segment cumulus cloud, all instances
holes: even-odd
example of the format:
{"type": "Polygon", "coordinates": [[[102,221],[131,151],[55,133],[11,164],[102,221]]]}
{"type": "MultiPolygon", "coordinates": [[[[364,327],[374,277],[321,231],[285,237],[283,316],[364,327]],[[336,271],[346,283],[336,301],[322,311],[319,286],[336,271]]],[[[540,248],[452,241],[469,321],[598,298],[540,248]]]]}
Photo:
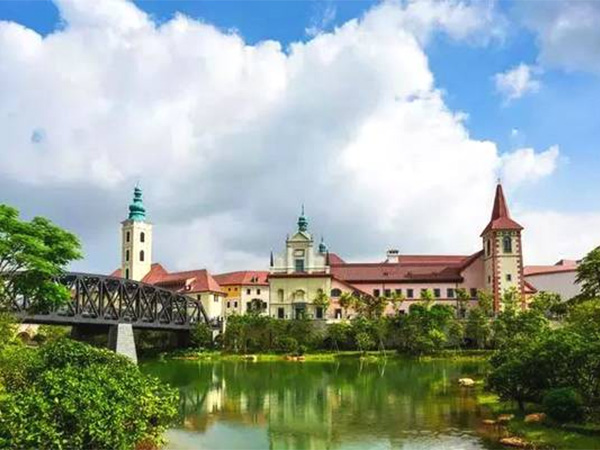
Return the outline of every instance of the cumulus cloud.
{"type": "Polygon", "coordinates": [[[132,3],[119,0],[102,1],[60,0],[58,6],[65,26],[46,37],[15,23],[0,22],[0,182],[6,201],[13,200],[28,213],[44,213],[83,236],[88,257],[79,269],[108,272],[119,262],[119,221],[123,219],[133,184],[139,180],[143,186],[150,219],[155,225],[155,258],[171,268],[207,267],[214,270],[267,267],[269,250],[278,250],[294,225],[301,202],[306,204],[312,231],[325,235],[331,249],[349,258],[381,258],[387,246],[410,252],[469,252],[479,249],[479,233],[488,219],[496,176],[503,169],[515,184],[550,173],[557,149],[537,154],[531,149],[502,157],[493,142],[472,139],[465,125],[463,114],[450,110],[436,87],[423,46],[431,34],[441,30],[460,40],[489,29],[489,14],[481,14],[481,2],[471,6],[455,1],[437,2],[382,3],[364,16],[285,49],[274,40],[249,45],[238,35],[180,15],[158,26],[132,3]]]}
{"type": "Polygon", "coordinates": [[[518,2],[516,9],[527,27],[536,33],[540,49],[539,60],[544,65],[561,68],[568,70],[579,70],[600,73],[600,58],[598,58],[598,52],[600,48],[600,2],[592,0],[571,1],[564,0],[560,1],[545,2],[542,7],[534,2],[518,2]]]}
{"type": "Polygon", "coordinates": [[[507,100],[511,100],[519,98],[528,93],[534,93],[540,90],[541,83],[534,78],[536,70],[530,66],[522,63],[515,67],[505,72],[496,74],[494,78],[495,80],[496,89],[505,96],[507,100]]]}
{"type": "Polygon", "coordinates": [[[502,156],[502,180],[513,187],[525,182],[534,182],[553,173],[557,167],[559,156],[559,147],[555,145],[542,152],[536,153],[533,148],[522,148],[502,156]]]}

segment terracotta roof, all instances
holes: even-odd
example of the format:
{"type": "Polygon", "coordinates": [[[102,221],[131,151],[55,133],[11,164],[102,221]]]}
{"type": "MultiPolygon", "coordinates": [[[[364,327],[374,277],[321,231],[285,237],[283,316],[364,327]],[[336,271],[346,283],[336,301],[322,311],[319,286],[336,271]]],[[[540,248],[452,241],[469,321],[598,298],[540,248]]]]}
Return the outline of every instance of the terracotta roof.
{"type": "Polygon", "coordinates": [[[237,272],[232,272],[214,275],[214,279],[222,286],[231,285],[257,285],[268,286],[268,282],[267,278],[270,273],[267,271],[235,271],[237,272]]]}
{"type": "Polygon", "coordinates": [[[512,219],[511,219],[510,215],[501,184],[498,184],[496,190],[492,215],[490,221],[481,234],[481,236],[492,230],[521,230],[524,228],[512,219]]]}
{"type": "MultiPolygon", "coordinates": [[[[197,293],[204,292],[224,293],[219,284],[209,272],[205,269],[168,273],[161,264],[155,263],[151,265],[151,269],[142,280],[142,282],[155,285],[179,292],[197,293]]],[[[120,277],[121,275],[121,270],[117,269],[110,275],[120,277]]]]}
{"type": "Polygon", "coordinates": [[[478,252],[472,255],[401,255],[397,263],[386,262],[380,263],[354,263],[336,264],[331,266],[331,272],[335,278],[351,283],[356,282],[458,282],[462,281],[461,271],[480,256],[482,252],[478,252]]]}
{"type": "Polygon", "coordinates": [[[329,260],[330,264],[342,264],[346,262],[338,255],[334,253],[329,253],[329,260]]]}
{"type": "Polygon", "coordinates": [[[534,294],[538,292],[536,288],[528,282],[529,281],[524,280],[524,292],[528,294],[534,294]]]}
{"type": "Polygon", "coordinates": [[[566,272],[572,272],[576,271],[578,266],[578,262],[574,260],[561,260],[553,265],[540,265],[524,266],[524,276],[543,274],[547,274],[566,272]]]}

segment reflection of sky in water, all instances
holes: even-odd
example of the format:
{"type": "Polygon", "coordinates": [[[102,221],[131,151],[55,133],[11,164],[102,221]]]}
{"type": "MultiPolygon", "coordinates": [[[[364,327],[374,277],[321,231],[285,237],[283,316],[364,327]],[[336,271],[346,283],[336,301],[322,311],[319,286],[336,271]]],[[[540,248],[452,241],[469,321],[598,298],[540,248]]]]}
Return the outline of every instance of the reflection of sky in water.
{"type": "Polygon", "coordinates": [[[168,442],[164,450],[213,450],[236,449],[260,450],[269,448],[269,442],[267,433],[265,429],[254,428],[242,426],[231,425],[224,423],[217,423],[209,428],[205,433],[201,433],[177,429],[167,431],[166,436],[168,442]]]}

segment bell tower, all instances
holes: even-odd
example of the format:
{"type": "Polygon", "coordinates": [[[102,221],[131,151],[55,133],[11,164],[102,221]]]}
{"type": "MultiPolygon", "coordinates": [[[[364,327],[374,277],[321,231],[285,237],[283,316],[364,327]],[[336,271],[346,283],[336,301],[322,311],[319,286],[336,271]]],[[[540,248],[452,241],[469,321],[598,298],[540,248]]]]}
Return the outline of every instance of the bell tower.
{"type": "Polygon", "coordinates": [[[520,300],[524,303],[524,287],[523,266],[521,232],[524,228],[511,218],[500,181],[496,190],[492,215],[489,223],[481,234],[483,242],[484,258],[484,282],[485,290],[493,294],[493,308],[495,313],[501,309],[501,300],[504,292],[512,288],[516,288],[520,296],[520,300]]]}
{"type": "Polygon", "coordinates": [[[129,206],[129,214],[127,219],[122,222],[122,252],[121,275],[124,278],[140,281],[151,270],[152,256],[152,224],[146,221],[146,212],[142,198],[142,189],[137,185],[134,190],[133,202],[129,206]]]}

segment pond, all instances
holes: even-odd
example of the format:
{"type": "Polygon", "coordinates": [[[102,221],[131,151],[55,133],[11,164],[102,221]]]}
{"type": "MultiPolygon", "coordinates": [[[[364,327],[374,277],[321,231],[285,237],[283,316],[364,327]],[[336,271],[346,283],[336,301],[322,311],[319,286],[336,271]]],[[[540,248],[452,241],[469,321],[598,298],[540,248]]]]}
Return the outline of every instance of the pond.
{"type": "Polygon", "coordinates": [[[484,366],[482,362],[457,362],[446,360],[422,362],[407,360],[368,363],[355,360],[335,362],[197,362],[178,360],[145,363],[142,369],[180,389],[180,414],[178,426],[167,433],[168,444],[166,448],[171,450],[198,449],[391,449],[486,449],[499,448],[493,439],[485,439],[482,420],[490,416],[490,412],[478,404],[473,389],[458,387],[457,380],[461,377],[482,378],[484,366]]]}

